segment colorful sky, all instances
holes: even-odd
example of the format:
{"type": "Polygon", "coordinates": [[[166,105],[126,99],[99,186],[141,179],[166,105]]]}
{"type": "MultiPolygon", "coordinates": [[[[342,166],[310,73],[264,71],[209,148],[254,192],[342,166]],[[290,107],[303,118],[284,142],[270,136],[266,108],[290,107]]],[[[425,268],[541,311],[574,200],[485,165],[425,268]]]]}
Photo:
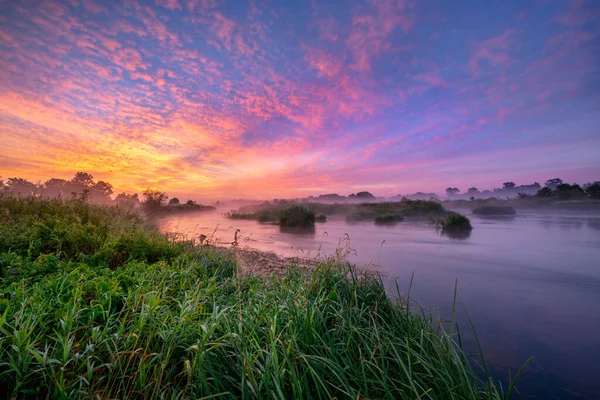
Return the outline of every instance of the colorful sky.
{"type": "Polygon", "coordinates": [[[195,194],[199,197],[291,197],[334,192],[344,194],[366,189],[380,196],[428,190],[442,193],[447,186],[489,188],[511,179],[519,184],[559,177],[567,181],[587,182],[600,179],[600,2],[593,0],[440,1],[376,0],[303,1],[133,0],[61,0],[1,1],[0,32],[0,176],[18,176],[37,181],[55,177],[69,178],[76,171],[86,171],[113,184],[118,191],[138,191],[150,186],[175,194],[195,194]]]}

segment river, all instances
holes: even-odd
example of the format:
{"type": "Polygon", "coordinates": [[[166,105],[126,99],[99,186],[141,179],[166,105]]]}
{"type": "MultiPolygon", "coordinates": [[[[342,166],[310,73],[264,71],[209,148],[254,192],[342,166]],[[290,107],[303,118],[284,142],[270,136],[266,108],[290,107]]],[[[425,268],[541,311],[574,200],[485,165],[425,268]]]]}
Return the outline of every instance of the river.
{"type": "Polygon", "coordinates": [[[412,275],[411,295],[425,310],[434,309],[444,318],[450,314],[455,285],[457,281],[458,323],[469,352],[476,350],[466,313],[470,316],[488,363],[495,377],[506,383],[509,371],[514,376],[520,366],[532,355],[536,358],[516,385],[524,398],[539,399],[600,399],[600,214],[566,213],[545,214],[528,211],[508,219],[487,219],[469,215],[474,228],[469,237],[445,237],[423,221],[406,221],[390,226],[375,225],[371,222],[349,223],[340,218],[332,218],[310,230],[282,232],[278,226],[250,221],[224,219],[219,212],[161,218],[158,223],[162,232],[178,232],[190,237],[206,234],[215,242],[232,243],[236,229],[240,229],[238,240],[240,245],[273,252],[286,256],[315,256],[334,253],[336,249],[352,250],[347,258],[359,266],[377,270],[390,281],[396,278],[401,292],[407,293],[412,275]]]}

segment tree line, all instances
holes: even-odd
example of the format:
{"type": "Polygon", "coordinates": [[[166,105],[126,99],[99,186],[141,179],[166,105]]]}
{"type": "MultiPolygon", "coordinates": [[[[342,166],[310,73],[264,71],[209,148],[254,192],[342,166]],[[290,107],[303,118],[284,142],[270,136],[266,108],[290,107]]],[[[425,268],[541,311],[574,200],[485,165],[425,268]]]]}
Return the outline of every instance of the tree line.
{"type": "Polygon", "coordinates": [[[464,193],[460,195],[460,189],[453,187],[446,188],[446,194],[448,198],[467,198],[474,199],[479,198],[502,197],[509,197],[526,198],[532,196],[547,198],[551,197],[560,200],[572,200],[588,198],[596,199],[600,199],[600,181],[584,184],[583,187],[575,183],[571,184],[565,182],[559,178],[554,178],[546,181],[543,187],[537,182],[529,185],[516,185],[513,181],[504,182],[502,188],[496,188],[492,191],[488,190],[480,191],[475,187],[471,187],[464,193]]]}
{"type": "Polygon", "coordinates": [[[169,196],[164,192],[153,189],[146,189],[142,194],[142,200],[137,193],[132,194],[122,193],[118,194],[113,201],[112,196],[114,192],[113,184],[100,180],[96,182],[91,174],[84,172],[76,172],[74,176],[69,180],[57,178],[52,178],[44,182],[33,183],[23,178],[12,177],[6,180],[0,179],[0,193],[4,195],[18,197],[55,198],[66,200],[74,200],[104,204],[114,204],[130,208],[140,208],[147,212],[155,212],[165,208],[178,209],[204,209],[209,207],[200,205],[192,200],[182,203],[175,197],[169,200],[169,196]]]}

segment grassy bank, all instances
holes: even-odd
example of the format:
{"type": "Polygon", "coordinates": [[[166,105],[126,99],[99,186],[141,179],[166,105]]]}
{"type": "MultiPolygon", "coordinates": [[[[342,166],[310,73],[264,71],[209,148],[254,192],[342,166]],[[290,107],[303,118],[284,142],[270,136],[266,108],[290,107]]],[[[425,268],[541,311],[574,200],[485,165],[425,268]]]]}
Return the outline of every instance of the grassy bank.
{"type": "Polygon", "coordinates": [[[490,377],[484,383],[476,378],[459,346],[458,335],[442,331],[431,316],[420,317],[407,310],[406,304],[389,299],[378,278],[358,275],[338,260],[326,260],[313,272],[305,275],[292,267],[283,278],[238,278],[234,257],[228,251],[169,240],[134,215],[120,209],[87,205],[82,202],[0,198],[0,391],[10,398],[49,398],[66,399],[89,398],[326,398],[493,399],[504,398],[490,377]]]}

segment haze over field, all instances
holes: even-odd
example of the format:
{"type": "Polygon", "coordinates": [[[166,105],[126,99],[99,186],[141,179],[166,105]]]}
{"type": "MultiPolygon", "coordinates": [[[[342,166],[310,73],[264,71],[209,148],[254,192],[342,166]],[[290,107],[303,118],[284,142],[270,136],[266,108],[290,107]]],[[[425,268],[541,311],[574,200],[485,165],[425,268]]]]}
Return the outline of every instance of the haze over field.
{"type": "Polygon", "coordinates": [[[417,191],[442,193],[447,186],[490,187],[490,182],[542,182],[554,175],[569,181],[592,182],[600,170],[600,71],[598,67],[600,6],[597,1],[423,2],[419,1],[235,2],[204,0],[172,0],[107,2],[76,0],[35,2],[15,1],[4,3],[0,17],[0,176],[18,176],[33,180],[72,175],[75,170],[92,172],[96,179],[110,181],[117,189],[136,193],[151,185],[173,193],[201,193],[207,197],[302,197],[311,194],[368,190],[383,196],[417,191]]]}

